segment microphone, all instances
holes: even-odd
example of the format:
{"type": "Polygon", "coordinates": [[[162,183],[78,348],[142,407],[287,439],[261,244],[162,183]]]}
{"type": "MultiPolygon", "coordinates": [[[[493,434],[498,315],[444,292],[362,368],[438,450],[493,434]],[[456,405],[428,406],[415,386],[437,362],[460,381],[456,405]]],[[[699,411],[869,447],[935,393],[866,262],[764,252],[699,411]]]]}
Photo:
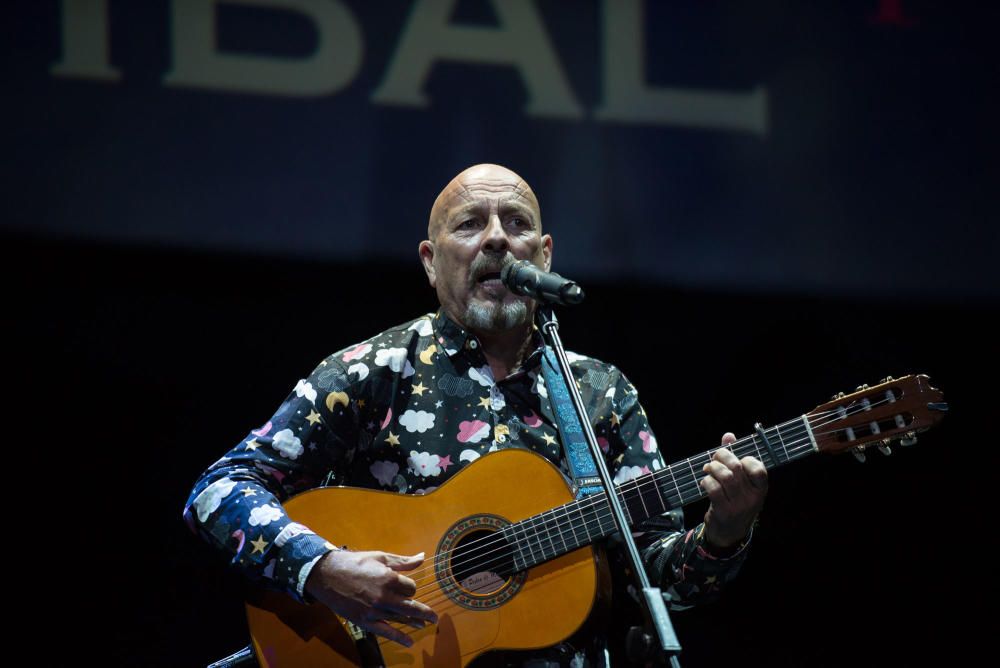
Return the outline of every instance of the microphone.
{"type": "Polygon", "coordinates": [[[526,260],[522,260],[503,267],[501,274],[501,282],[514,293],[530,297],[539,301],[570,305],[578,304],[584,300],[584,292],[575,282],[568,280],[553,272],[546,272],[526,260]]]}

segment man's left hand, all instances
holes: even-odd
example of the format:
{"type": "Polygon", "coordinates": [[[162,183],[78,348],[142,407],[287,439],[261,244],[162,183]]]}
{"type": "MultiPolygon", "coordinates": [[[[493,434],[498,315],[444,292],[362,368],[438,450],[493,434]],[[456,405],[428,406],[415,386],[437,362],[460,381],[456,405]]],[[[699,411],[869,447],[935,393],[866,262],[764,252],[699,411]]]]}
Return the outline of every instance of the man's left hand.
{"type": "Polygon", "coordinates": [[[737,544],[746,537],[762,507],[767,491],[768,481],[766,467],[757,459],[750,456],[738,458],[726,447],[736,441],[735,434],[727,433],[722,438],[722,447],[714,453],[711,460],[702,468],[708,475],[700,483],[712,502],[705,516],[704,538],[711,547],[727,548],[737,544]]]}

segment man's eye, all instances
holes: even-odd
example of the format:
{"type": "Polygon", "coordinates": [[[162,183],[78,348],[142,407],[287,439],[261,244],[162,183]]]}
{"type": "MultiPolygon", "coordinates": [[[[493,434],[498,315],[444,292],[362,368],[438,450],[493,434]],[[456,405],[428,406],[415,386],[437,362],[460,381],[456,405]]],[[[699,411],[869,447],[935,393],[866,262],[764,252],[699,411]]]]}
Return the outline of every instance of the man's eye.
{"type": "Polygon", "coordinates": [[[471,228],[475,226],[477,221],[474,219],[468,219],[459,223],[458,227],[461,229],[466,229],[471,228]]]}

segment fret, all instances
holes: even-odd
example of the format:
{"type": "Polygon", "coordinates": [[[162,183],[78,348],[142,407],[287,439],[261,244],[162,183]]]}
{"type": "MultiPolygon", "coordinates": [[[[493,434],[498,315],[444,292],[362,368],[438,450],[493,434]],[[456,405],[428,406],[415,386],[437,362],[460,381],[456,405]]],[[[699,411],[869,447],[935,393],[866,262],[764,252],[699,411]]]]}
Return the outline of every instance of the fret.
{"type": "MultiPolygon", "coordinates": [[[[651,479],[660,503],[663,509],[664,510],[660,512],[665,512],[669,505],[663,495],[658,478],[655,472],[651,477],[651,479]]],[[[670,469],[667,469],[668,474],[670,469]]]]}
{"type": "Polygon", "coordinates": [[[513,549],[513,560],[515,571],[520,571],[526,568],[527,564],[519,542],[516,537],[516,530],[517,524],[512,524],[503,528],[501,532],[507,542],[513,549]]]}
{"type": "Polygon", "coordinates": [[[791,457],[790,456],[786,445],[784,441],[782,436],[780,427],[776,427],[775,430],[779,440],[779,442],[784,452],[786,458],[786,462],[791,461],[791,457]]]}
{"type": "Polygon", "coordinates": [[[543,561],[549,559],[550,555],[547,554],[544,539],[549,538],[545,530],[544,523],[538,515],[531,517],[532,525],[535,531],[536,540],[543,561]]]}
{"type": "Polygon", "coordinates": [[[529,533],[529,531],[533,531],[533,527],[531,526],[532,518],[528,518],[519,523],[523,527],[525,544],[526,544],[530,552],[530,558],[533,563],[537,563],[541,560],[535,556],[535,545],[536,541],[534,535],[529,533]]]}
{"type": "Polygon", "coordinates": [[[588,524],[587,517],[584,511],[582,503],[578,500],[575,504],[578,512],[582,521],[581,523],[587,537],[586,544],[590,544],[593,541],[588,524]]]}
{"type": "Polygon", "coordinates": [[[678,484],[677,478],[674,474],[672,470],[672,466],[668,466],[667,470],[678,496],[678,505],[683,505],[684,501],[683,499],[683,495],[678,484]]]}
{"type": "MultiPolygon", "coordinates": [[[[695,484],[695,493],[697,497],[703,496],[704,494],[702,489],[699,484],[698,485],[699,480],[695,471],[693,467],[692,460],[694,458],[689,458],[685,461],[687,461],[689,468],[691,472],[692,478],[695,484]]],[[[687,502],[682,496],[681,500],[682,504],[687,502]]],[[[709,457],[711,456],[709,453],[709,457]]]]}
{"type": "Polygon", "coordinates": [[[559,518],[558,508],[551,510],[550,514],[559,538],[563,546],[561,551],[557,551],[557,554],[562,554],[569,551],[563,532],[563,526],[559,518]]]}
{"type": "Polygon", "coordinates": [[[567,524],[572,535],[573,549],[584,544],[580,539],[577,533],[574,519],[570,514],[571,504],[566,504],[562,507],[563,511],[563,515],[566,524],[567,524]]]}
{"type": "Polygon", "coordinates": [[[818,445],[816,441],[812,430],[806,415],[802,415],[801,417],[805,426],[807,433],[812,444],[813,451],[819,452],[818,445]]]}

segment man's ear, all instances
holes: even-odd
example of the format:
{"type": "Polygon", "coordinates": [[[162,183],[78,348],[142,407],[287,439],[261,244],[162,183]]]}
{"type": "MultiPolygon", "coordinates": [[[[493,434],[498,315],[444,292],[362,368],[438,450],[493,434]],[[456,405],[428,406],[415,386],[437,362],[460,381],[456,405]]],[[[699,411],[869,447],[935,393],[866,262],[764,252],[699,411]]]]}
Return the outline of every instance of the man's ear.
{"type": "Polygon", "coordinates": [[[543,246],[542,244],[542,249],[544,260],[544,270],[547,272],[551,270],[553,244],[551,235],[545,234],[542,238],[543,246]]]}
{"type": "Polygon", "coordinates": [[[434,246],[432,242],[428,240],[423,240],[418,247],[418,253],[426,273],[428,277],[429,283],[432,288],[436,287],[436,271],[433,263],[434,255],[434,246]]]}

